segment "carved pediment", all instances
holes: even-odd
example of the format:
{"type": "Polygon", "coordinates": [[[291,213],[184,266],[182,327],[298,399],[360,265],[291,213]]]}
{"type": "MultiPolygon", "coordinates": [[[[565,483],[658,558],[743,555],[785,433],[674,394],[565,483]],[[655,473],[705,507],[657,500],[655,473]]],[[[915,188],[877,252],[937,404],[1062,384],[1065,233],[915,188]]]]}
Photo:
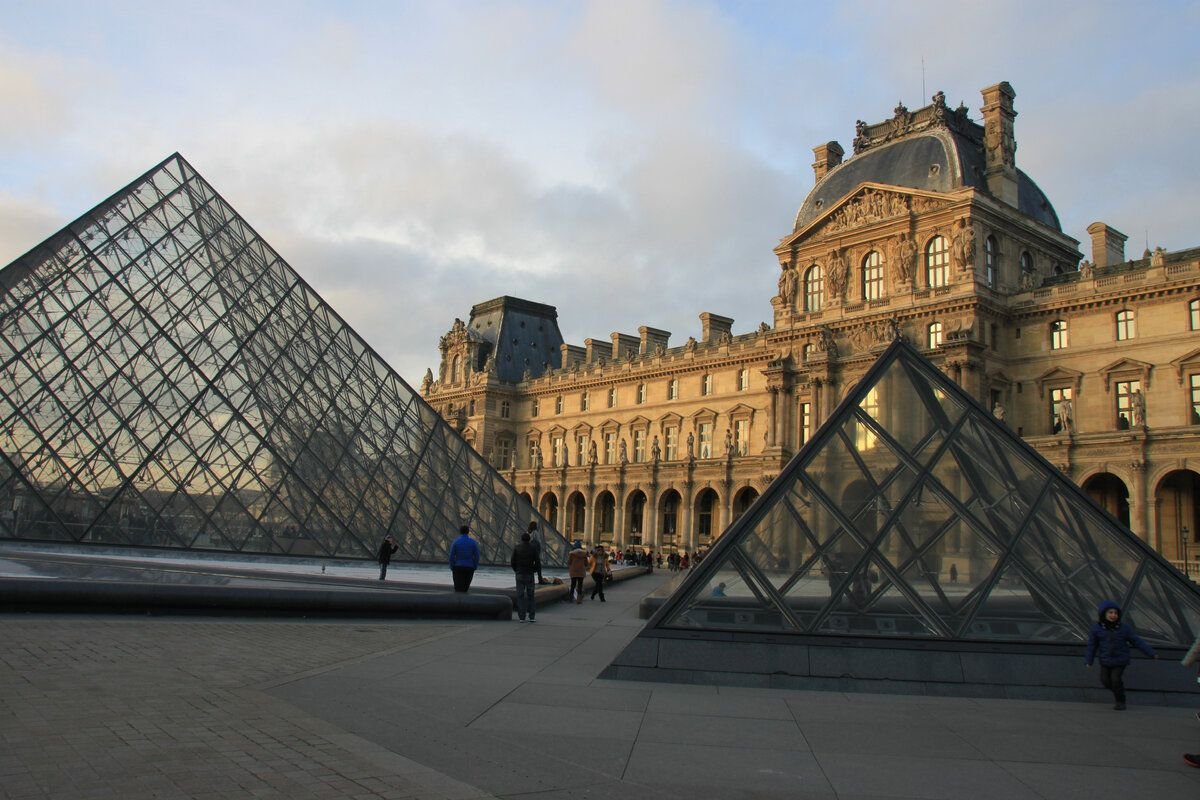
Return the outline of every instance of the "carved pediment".
{"type": "Polygon", "coordinates": [[[631,429],[640,428],[647,428],[650,424],[650,420],[642,415],[638,415],[626,423],[626,427],[631,429]]]}
{"type": "Polygon", "coordinates": [[[1183,384],[1185,373],[1200,366],[1200,348],[1189,352],[1175,359],[1170,362],[1176,371],[1179,384],[1183,384]]]}
{"type": "Polygon", "coordinates": [[[690,415],[689,417],[693,422],[702,421],[715,421],[718,413],[713,410],[706,407],[698,410],[690,415]]]}
{"type": "Polygon", "coordinates": [[[1039,396],[1044,398],[1046,386],[1069,386],[1073,388],[1076,395],[1081,384],[1083,373],[1078,371],[1060,367],[1056,367],[1047,371],[1037,378],[1036,382],[1038,386],[1039,396]]]}
{"type": "Polygon", "coordinates": [[[679,414],[671,412],[660,417],[658,421],[661,427],[676,426],[680,425],[684,419],[679,414]]]}
{"type": "Polygon", "coordinates": [[[874,224],[904,218],[911,214],[920,214],[944,205],[946,201],[938,195],[914,192],[901,192],[882,184],[865,183],[811,222],[806,228],[798,232],[798,238],[809,240],[819,240],[831,235],[840,235],[847,231],[874,224]]]}
{"type": "Polygon", "coordinates": [[[580,422],[571,429],[576,436],[588,436],[592,430],[592,426],[584,422],[580,422]]]}
{"type": "Polygon", "coordinates": [[[742,416],[753,416],[754,412],[757,410],[748,404],[740,402],[726,411],[726,415],[731,418],[742,416]]]}
{"type": "Polygon", "coordinates": [[[1106,391],[1110,391],[1111,383],[1114,377],[1126,377],[1137,378],[1141,380],[1144,388],[1148,389],[1150,384],[1150,374],[1153,367],[1148,363],[1134,359],[1122,358],[1100,369],[1099,373],[1103,378],[1106,391]]]}

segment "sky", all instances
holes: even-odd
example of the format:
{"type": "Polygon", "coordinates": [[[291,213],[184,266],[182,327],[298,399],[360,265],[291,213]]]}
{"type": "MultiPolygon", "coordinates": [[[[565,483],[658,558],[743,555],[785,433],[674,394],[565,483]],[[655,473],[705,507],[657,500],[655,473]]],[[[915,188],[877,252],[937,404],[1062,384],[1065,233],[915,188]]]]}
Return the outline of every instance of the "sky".
{"type": "Polygon", "coordinates": [[[733,317],[735,335],[770,320],[779,266],[772,252],[813,185],[813,146],[836,139],[849,154],[855,120],[883,121],[899,101],[918,109],[937,89],[979,121],[980,89],[1006,79],[1015,88],[1017,164],[1041,186],[1086,257],[1091,256],[1087,225],[1101,220],[1130,236],[1126,254],[1200,246],[1196,195],[1200,150],[1192,142],[1200,123],[1200,2],[858,0],[851,2],[605,0],[230,2],[0,0],[0,265],[7,264],[172,153],[179,151],[393,368],[414,385],[438,360],[437,339],[476,304],[505,294],[554,305],[565,341],[574,344],[647,325],[671,331],[674,346],[699,333],[702,311],[733,317]]]}

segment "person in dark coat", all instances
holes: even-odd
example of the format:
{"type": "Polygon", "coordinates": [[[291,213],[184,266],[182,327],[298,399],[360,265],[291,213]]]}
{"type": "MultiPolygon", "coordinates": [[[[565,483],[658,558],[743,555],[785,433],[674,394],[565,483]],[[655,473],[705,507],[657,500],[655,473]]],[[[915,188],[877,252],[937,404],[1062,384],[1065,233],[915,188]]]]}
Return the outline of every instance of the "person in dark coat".
{"type": "Polygon", "coordinates": [[[537,580],[538,584],[544,584],[548,583],[542,575],[540,558],[542,549],[542,545],[541,538],[538,531],[538,523],[535,521],[531,521],[528,526],[528,533],[531,538],[531,543],[537,553],[538,557],[537,580]]]}
{"type": "Polygon", "coordinates": [[[464,593],[468,592],[474,573],[478,566],[480,559],[480,550],[478,544],[470,535],[470,529],[468,525],[461,525],[459,535],[454,539],[449,550],[449,563],[452,573],[454,585],[454,591],[464,593]]]}
{"type": "Polygon", "coordinates": [[[530,623],[535,622],[536,609],[534,576],[540,569],[540,560],[537,548],[531,543],[532,536],[528,532],[521,535],[521,542],[514,547],[510,563],[515,574],[517,594],[517,609],[519,622],[525,622],[527,614],[530,623]]]}
{"type": "Polygon", "coordinates": [[[379,580],[384,581],[392,555],[397,552],[398,546],[395,541],[393,535],[388,534],[384,539],[378,552],[377,560],[380,565],[380,571],[379,580]]]}
{"type": "Polygon", "coordinates": [[[1094,660],[1098,659],[1101,666],[1101,681],[1104,687],[1112,691],[1115,701],[1114,710],[1125,710],[1126,702],[1123,674],[1131,659],[1131,646],[1135,647],[1151,658],[1157,657],[1153,649],[1135,633],[1132,627],[1121,620],[1121,610],[1117,603],[1107,599],[1098,606],[1098,620],[1092,627],[1088,638],[1085,659],[1087,666],[1091,667],[1094,660]]]}

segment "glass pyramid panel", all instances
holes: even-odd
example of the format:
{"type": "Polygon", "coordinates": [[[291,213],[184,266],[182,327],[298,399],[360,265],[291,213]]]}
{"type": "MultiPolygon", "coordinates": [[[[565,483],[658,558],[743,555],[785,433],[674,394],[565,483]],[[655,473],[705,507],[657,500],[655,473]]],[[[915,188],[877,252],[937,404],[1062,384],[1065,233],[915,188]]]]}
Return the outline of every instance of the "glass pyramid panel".
{"type": "Polygon", "coordinates": [[[1083,641],[1101,601],[1112,598],[1135,614],[1144,637],[1156,644],[1190,645],[1200,627],[1200,591],[1143,542],[1097,507],[1084,493],[905,342],[897,341],[886,351],[750,511],[734,523],[647,627],[974,642],[1055,643],[1083,641]],[[723,597],[714,597],[711,590],[724,582],[723,597]]]}
{"type": "Polygon", "coordinates": [[[568,544],[392,370],[334,312],[177,153],[0,272],[0,537],[371,558],[385,532],[396,533],[406,560],[441,561],[460,524],[471,525],[488,563],[506,563],[515,537],[537,518],[545,533],[544,557],[549,564],[564,564],[568,544]]]}

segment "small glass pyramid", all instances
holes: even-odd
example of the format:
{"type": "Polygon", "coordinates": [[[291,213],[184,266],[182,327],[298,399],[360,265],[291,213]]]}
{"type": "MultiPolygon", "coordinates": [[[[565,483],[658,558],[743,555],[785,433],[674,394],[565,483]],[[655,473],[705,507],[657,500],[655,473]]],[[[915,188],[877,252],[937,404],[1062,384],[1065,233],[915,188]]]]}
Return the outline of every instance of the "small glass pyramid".
{"type": "Polygon", "coordinates": [[[568,544],[365,343],[177,153],[0,272],[0,538],[372,558],[384,534],[394,533],[405,561],[442,561],[461,523],[471,525],[486,563],[507,563],[513,544],[532,518],[544,526],[546,564],[564,564],[568,544]]]}
{"type": "Polygon", "coordinates": [[[647,629],[701,629],[766,633],[1039,643],[1083,641],[1103,599],[1117,600],[1145,639],[1158,644],[1190,645],[1200,627],[1200,591],[1143,542],[1096,506],[1083,492],[905,342],[893,343],[814,437],[753,506],[728,529],[711,552],[647,625],[647,629]]]}

